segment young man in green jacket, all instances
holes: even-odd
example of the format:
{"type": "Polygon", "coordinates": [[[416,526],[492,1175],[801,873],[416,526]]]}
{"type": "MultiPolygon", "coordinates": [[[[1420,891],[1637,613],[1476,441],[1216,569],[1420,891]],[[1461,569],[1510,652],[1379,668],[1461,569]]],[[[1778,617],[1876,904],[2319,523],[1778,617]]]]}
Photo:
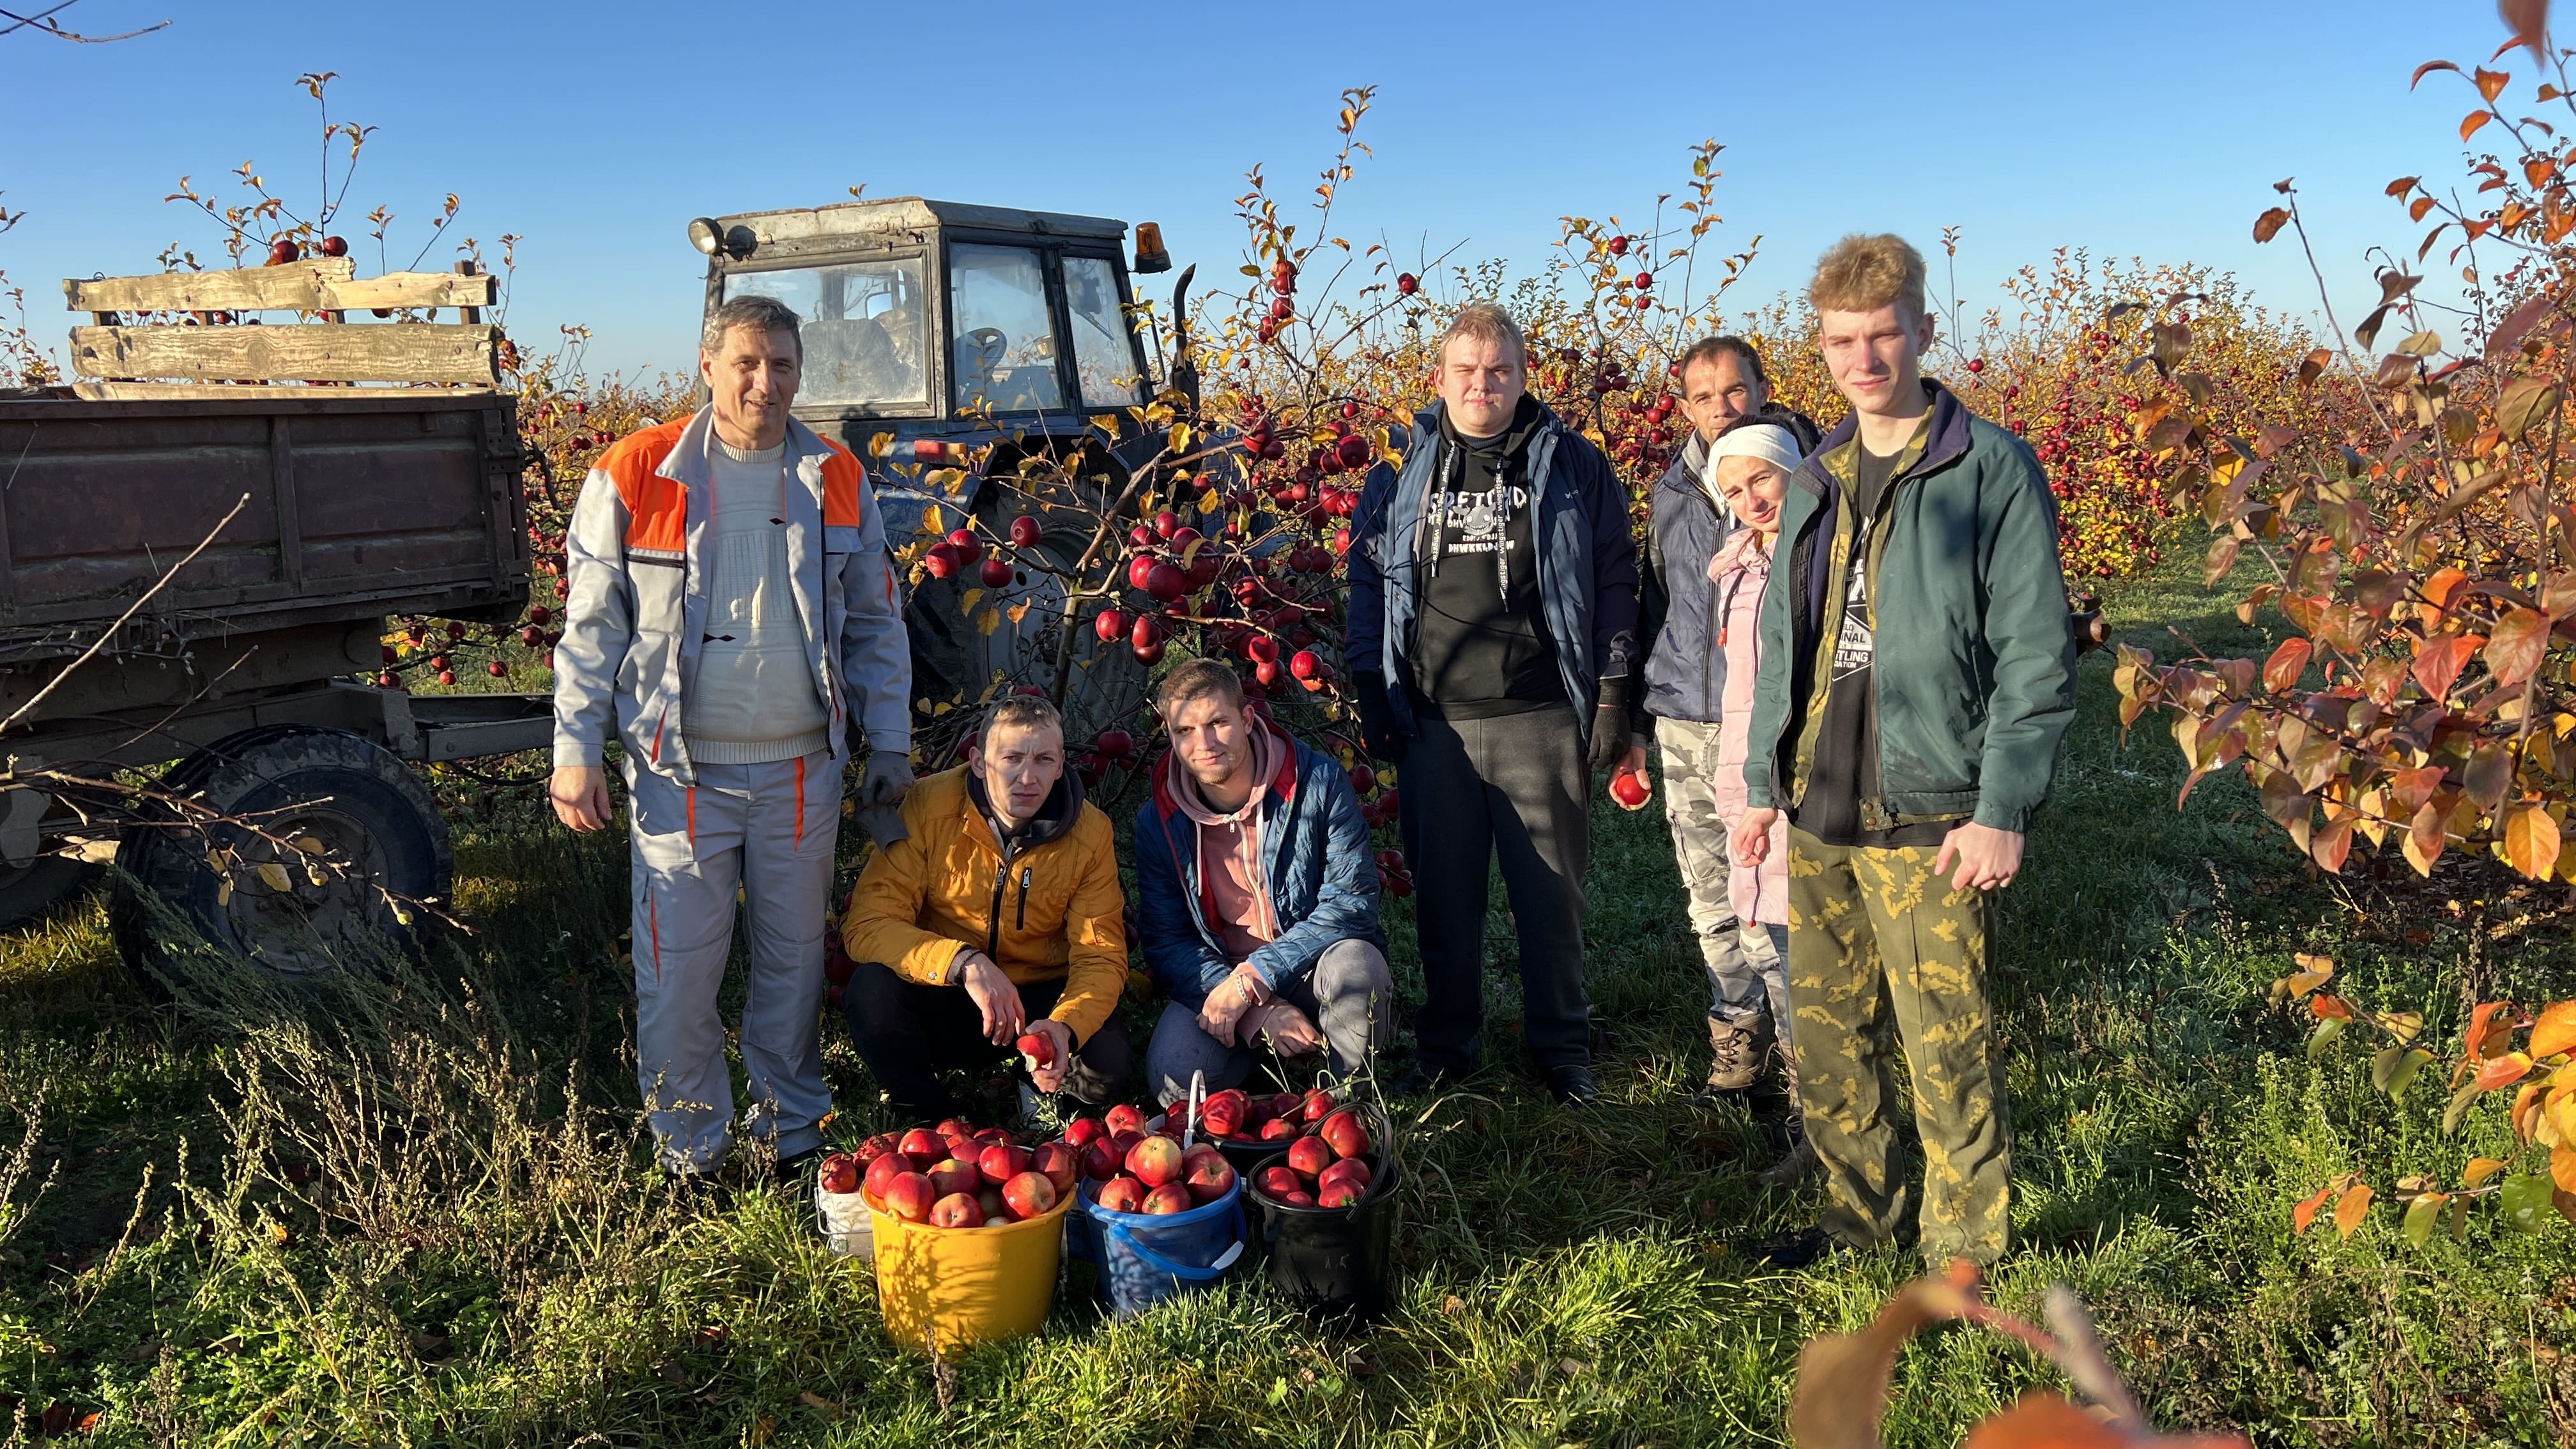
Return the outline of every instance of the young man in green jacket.
{"type": "Polygon", "coordinates": [[[2073,707],[2074,652],[2051,487],[2030,451],[2015,435],[1976,416],[1919,368],[1933,335],[1920,254],[1898,237],[1849,236],[1822,257],[1809,292],[1828,369],[1853,411],[1793,478],[1762,622],[1762,662],[1750,728],[1747,813],[1732,842],[1738,860],[1760,861],[1779,810],[1790,812],[1789,977],[1802,1107],[1831,1195],[1820,1225],[1773,1247],[1773,1262],[1799,1265],[1830,1247],[1892,1242],[1914,1204],[1896,1158],[1894,1045],[1903,1043],[1926,1160],[1918,1243],[1926,1260],[1993,1263],[2008,1247],[2009,1115],[1987,987],[1991,895],[2018,874],[2029,820],[2045,797],[2073,707]]]}

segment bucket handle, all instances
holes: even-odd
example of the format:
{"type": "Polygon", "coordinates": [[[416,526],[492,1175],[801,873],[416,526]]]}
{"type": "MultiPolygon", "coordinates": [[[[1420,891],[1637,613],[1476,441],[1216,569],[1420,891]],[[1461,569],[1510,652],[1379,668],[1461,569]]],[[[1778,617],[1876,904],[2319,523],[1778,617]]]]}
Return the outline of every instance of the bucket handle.
{"type": "Polygon", "coordinates": [[[1236,1237],[1234,1243],[1211,1266],[1200,1268],[1168,1260],[1144,1245],[1123,1224],[1109,1223],[1107,1227],[1127,1248],[1154,1270],[1185,1280],[1202,1282],[1211,1281],[1223,1275],[1239,1258],[1244,1248],[1248,1229],[1239,1199],[1235,1205],[1236,1237]]]}

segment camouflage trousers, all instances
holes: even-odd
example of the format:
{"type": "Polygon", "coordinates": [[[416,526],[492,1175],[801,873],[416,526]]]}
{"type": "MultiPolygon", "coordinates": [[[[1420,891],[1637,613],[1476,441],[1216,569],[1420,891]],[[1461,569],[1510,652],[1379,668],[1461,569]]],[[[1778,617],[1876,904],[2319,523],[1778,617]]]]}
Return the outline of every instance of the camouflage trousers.
{"type": "Polygon", "coordinates": [[[1785,981],[1777,955],[1749,953],[1749,943],[1768,944],[1761,925],[1739,921],[1731,902],[1729,830],[1719,810],[1714,784],[1720,732],[1717,725],[1658,718],[1655,734],[1662,760],[1664,797],[1676,858],[1686,890],[1688,919],[1699,942],[1711,989],[1710,1020],[1737,1026],[1751,1025],[1769,1013],[1783,1039],[1790,1033],[1785,981]]]}
{"type": "Polygon", "coordinates": [[[1821,1226],[1844,1243],[1865,1247],[1894,1240],[1913,1206],[1897,1154],[1895,1052],[1902,1044],[1925,1163],[1919,1214],[1919,1251],[1934,1265],[1959,1257],[1991,1265],[2008,1247],[2010,1131],[2003,1065],[1994,1045],[1987,981],[1989,901],[1981,891],[1956,889],[1932,870],[1937,848],[1831,847],[1791,828],[1789,992],[1795,1018],[1795,1052],[1806,1130],[1824,1170],[1830,1197],[1821,1226]]]}

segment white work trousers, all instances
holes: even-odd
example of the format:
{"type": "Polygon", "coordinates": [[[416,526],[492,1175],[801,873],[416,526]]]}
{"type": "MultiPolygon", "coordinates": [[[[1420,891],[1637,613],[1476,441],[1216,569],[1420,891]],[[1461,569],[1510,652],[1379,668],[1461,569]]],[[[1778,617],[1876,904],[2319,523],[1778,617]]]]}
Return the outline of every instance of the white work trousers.
{"type": "Polygon", "coordinates": [[[718,1003],[733,934],[738,891],[746,908],[750,971],[738,1042],[750,1085],[742,1130],[771,1139],[782,1158],[816,1147],[831,1099],[820,1061],[817,1020],[824,989],[824,928],[840,814],[839,774],[827,749],[793,760],[747,765],[696,765],[697,785],[688,788],[626,759],[632,822],[632,957],[637,977],[637,1075],[666,1170],[695,1173],[713,1168],[731,1146],[733,1099],[718,1003]]]}

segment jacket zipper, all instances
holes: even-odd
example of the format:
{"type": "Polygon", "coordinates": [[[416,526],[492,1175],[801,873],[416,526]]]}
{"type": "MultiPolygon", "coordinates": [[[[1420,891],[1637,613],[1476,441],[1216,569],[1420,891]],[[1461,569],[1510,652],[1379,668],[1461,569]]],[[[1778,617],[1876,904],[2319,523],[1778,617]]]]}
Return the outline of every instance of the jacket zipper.
{"type": "Polygon", "coordinates": [[[1015,930],[1026,931],[1026,911],[1029,892],[1033,877],[1033,867],[1023,866],[1021,872],[1019,884],[1020,889],[1016,917],[1015,930]]]}
{"type": "Polygon", "coordinates": [[[1012,845],[1005,839],[1001,846],[1002,862],[998,869],[989,914],[987,957],[999,965],[998,946],[1001,913],[1013,855],[1012,845]]]}

